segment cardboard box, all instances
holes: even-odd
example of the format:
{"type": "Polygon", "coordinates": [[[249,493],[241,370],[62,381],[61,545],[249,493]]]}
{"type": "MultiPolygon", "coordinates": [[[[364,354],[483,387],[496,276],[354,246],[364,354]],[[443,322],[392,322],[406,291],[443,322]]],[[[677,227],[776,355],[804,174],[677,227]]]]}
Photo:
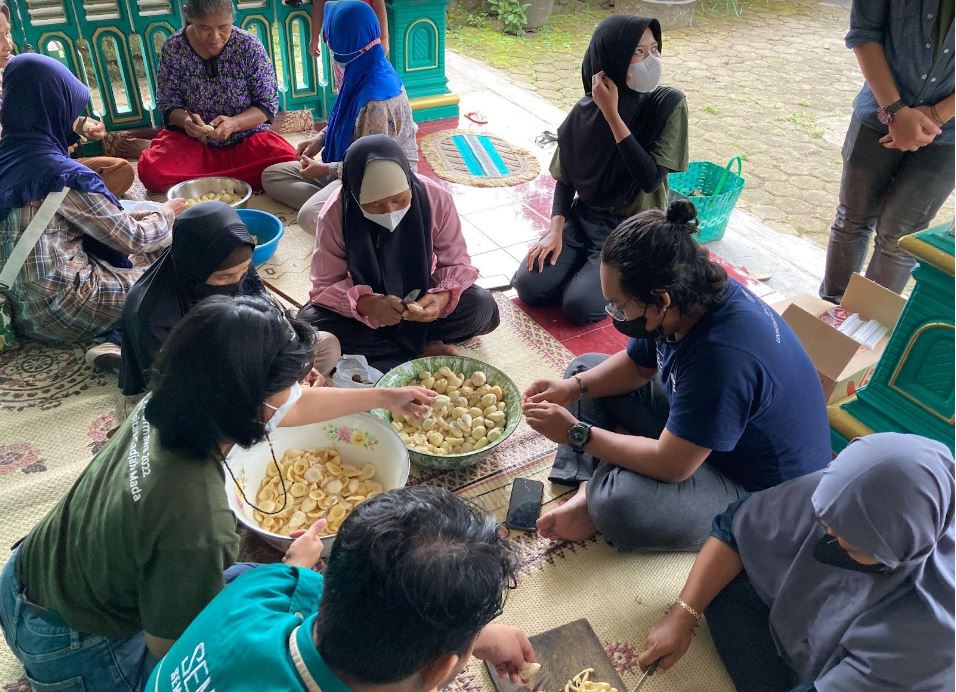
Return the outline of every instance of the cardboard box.
{"type": "Polygon", "coordinates": [[[797,335],[818,371],[827,403],[833,403],[851,396],[868,381],[884,350],[906,302],[904,298],[858,274],[853,274],[840,306],[852,313],[857,313],[865,320],[876,319],[889,330],[873,351],[866,348],[820,319],[833,307],[832,303],[809,294],[800,294],[772,306],[786,321],[797,335]]]}

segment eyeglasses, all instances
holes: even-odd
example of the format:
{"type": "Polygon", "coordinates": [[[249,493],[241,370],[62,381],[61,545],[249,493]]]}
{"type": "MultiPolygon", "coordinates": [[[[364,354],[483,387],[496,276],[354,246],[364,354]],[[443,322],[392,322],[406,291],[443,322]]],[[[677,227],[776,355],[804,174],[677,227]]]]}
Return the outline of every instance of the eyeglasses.
{"type": "Polygon", "coordinates": [[[630,298],[621,305],[610,302],[606,303],[605,308],[606,313],[615,320],[620,321],[626,321],[626,315],[624,309],[628,304],[634,300],[634,298],[630,298]]]}
{"type": "Polygon", "coordinates": [[[289,317],[289,311],[281,305],[277,299],[273,296],[267,294],[267,299],[271,303],[278,313],[278,318],[284,329],[286,329],[289,337],[289,342],[294,341],[299,337],[289,317]]]}

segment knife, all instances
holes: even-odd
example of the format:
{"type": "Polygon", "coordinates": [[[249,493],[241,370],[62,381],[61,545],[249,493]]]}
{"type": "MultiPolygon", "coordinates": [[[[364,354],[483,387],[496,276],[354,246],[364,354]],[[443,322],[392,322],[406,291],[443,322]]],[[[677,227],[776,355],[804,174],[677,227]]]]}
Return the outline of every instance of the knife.
{"type": "Polygon", "coordinates": [[[659,661],[656,661],[649,665],[647,669],[639,680],[633,692],[638,692],[649,678],[654,674],[658,667],[659,661]]]}
{"type": "Polygon", "coordinates": [[[416,301],[421,293],[421,289],[414,289],[407,295],[402,299],[402,305],[407,309],[408,303],[416,301]]]}

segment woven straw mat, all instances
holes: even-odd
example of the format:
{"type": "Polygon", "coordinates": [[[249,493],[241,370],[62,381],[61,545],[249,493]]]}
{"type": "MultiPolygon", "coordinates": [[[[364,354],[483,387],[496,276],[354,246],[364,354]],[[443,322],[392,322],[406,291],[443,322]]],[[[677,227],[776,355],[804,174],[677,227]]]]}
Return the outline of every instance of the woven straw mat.
{"type": "MultiPolygon", "coordinates": [[[[62,497],[93,455],[101,448],[112,425],[112,403],[117,381],[111,376],[91,373],[82,360],[86,344],[70,348],[55,348],[28,342],[18,350],[0,356],[0,508],[0,563],[7,559],[6,547],[22,536],[62,497]]],[[[598,538],[580,543],[549,543],[531,534],[513,533],[512,539],[521,556],[520,585],[509,596],[501,621],[519,626],[529,635],[587,616],[628,687],[634,686],[639,675],[637,660],[646,632],[678,594],[694,557],[686,554],[620,554],[598,538]]],[[[477,502],[503,519],[513,478],[520,476],[546,481],[555,446],[522,424],[504,446],[470,470],[446,473],[417,470],[411,482],[438,484],[477,502]]],[[[502,325],[493,333],[470,344],[466,354],[487,361],[509,374],[521,390],[536,378],[559,376],[572,355],[508,300],[498,294],[502,325]]],[[[289,227],[274,260],[259,270],[263,277],[297,300],[306,300],[313,238],[294,224],[295,214],[259,194],[249,206],[276,212],[289,227]]],[[[687,654],[675,669],[651,680],[652,691],[720,691],[733,689],[714,651],[707,629],[703,626],[687,654]]],[[[0,688],[6,692],[27,692],[21,668],[4,644],[0,644],[0,688]]],[[[493,689],[483,667],[475,661],[451,687],[458,692],[493,689]]],[[[545,512],[570,489],[546,483],[545,512]]]]}

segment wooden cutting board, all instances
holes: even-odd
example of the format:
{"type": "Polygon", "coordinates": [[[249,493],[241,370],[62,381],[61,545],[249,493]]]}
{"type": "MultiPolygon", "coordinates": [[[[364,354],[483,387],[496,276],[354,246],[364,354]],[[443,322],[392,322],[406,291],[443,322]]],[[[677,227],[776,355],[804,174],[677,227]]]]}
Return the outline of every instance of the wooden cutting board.
{"type": "Polygon", "coordinates": [[[535,686],[543,692],[562,692],[568,681],[583,670],[593,668],[592,680],[610,683],[621,692],[628,692],[623,682],[609,660],[603,647],[587,619],[580,619],[534,636],[530,637],[538,661],[542,666],[539,676],[530,685],[516,684],[498,677],[495,667],[485,663],[495,688],[499,692],[529,692],[535,686]]]}

